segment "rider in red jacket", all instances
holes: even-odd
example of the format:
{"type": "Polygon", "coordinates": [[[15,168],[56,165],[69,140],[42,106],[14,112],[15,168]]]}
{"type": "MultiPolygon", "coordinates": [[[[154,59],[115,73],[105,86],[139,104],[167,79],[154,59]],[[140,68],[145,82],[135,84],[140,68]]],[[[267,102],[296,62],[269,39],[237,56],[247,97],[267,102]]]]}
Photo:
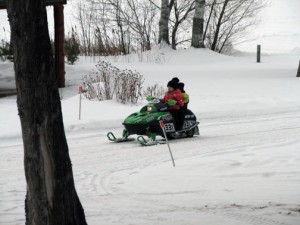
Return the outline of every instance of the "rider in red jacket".
{"type": "Polygon", "coordinates": [[[182,97],[181,91],[178,89],[177,89],[170,91],[170,88],[174,89],[173,88],[168,86],[168,92],[166,92],[162,100],[163,102],[168,104],[168,109],[170,110],[172,109],[179,110],[184,104],[182,97]],[[175,105],[174,103],[173,105],[172,102],[167,100],[171,100],[172,99],[176,101],[175,105]]]}
{"type": "Polygon", "coordinates": [[[184,106],[184,104],[181,92],[177,87],[178,82],[179,84],[179,79],[176,77],[167,83],[168,90],[165,94],[162,100],[164,102],[168,105],[168,108],[171,114],[175,121],[175,129],[178,130],[180,129],[179,118],[179,111],[180,107],[184,106]]]}

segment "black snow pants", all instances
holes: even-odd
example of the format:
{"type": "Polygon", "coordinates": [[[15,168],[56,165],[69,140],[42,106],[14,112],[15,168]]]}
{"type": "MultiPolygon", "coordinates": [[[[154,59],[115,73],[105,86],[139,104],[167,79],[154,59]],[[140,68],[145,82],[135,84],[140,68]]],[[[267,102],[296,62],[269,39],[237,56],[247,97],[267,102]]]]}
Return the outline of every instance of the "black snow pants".
{"type": "Polygon", "coordinates": [[[185,102],[184,106],[180,107],[179,114],[179,128],[177,129],[181,130],[185,128],[183,127],[184,125],[185,116],[187,109],[187,105],[185,102]]]}
{"type": "Polygon", "coordinates": [[[180,130],[179,117],[179,110],[173,109],[169,109],[169,111],[172,116],[174,120],[175,129],[177,132],[179,128],[180,130]]]}

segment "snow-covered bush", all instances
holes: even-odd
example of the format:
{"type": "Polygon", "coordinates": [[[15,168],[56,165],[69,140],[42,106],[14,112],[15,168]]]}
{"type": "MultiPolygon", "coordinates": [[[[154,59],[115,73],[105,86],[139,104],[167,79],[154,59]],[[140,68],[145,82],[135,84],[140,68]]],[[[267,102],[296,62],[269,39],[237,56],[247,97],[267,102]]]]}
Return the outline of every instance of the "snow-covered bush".
{"type": "Polygon", "coordinates": [[[94,100],[100,100],[98,101],[109,100],[115,98],[119,102],[125,104],[127,103],[136,104],[138,100],[142,97],[142,90],[143,76],[139,73],[135,71],[127,70],[121,70],[107,62],[101,61],[96,65],[97,71],[92,71],[89,75],[85,75],[83,79],[83,84],[84,94],[87,99],[94,100]]]}
{"type": "Polygon", "coordinates": [[[143,76],[139,73],[135,71],[134,72],[130,70],[123,70],[116,78],[115,82],[116,86],[116,100],[124,104],[128,102],[134,104],[136,104],[140,97],[142,97],[142,90],[143,76]]]}

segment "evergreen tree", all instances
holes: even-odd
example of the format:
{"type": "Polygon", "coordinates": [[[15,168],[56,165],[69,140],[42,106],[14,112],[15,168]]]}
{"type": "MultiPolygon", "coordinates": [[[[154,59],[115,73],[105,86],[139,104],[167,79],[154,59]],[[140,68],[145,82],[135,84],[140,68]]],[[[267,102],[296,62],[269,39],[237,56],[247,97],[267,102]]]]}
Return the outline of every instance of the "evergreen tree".
{"type": "Polygon", "coordinates": [[[65,41],[65,53],[67,58],[67,62],[71,64],[71,65],[75,64],[73,63],[78,60],[78,56],[80,53],[80,46],[79,41],[77,37],[76,32],[72,29],[71,37],[67,38],[65,41]]]}

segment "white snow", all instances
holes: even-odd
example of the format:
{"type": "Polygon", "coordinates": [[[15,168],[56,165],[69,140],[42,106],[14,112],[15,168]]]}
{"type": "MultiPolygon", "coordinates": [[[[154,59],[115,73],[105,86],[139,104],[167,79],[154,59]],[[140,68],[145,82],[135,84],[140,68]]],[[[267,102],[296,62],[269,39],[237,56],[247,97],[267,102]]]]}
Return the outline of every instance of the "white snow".
{"type": "MultiPolygon", "coordinates": [[[[177,76],[186,84],[186,90],[190,95],[191,101],[189,107],[194,112],[201,123],[199,127],[201,135],[190,139],[175,140],[170,142],[176,164],[173,168],[166,144],[145,148],[134,142],[117,144],[108,142],[106,135],[109,130],[121,136],[123,118],[140,109],[146,101],[141,101],[138,106],[123,105],[114,101],[82,101],[82,120],[78,119],[79,96],[78,89],[82,76],[94,69],[95,61],[90,58],[82,58],[73,66],[67,66],[67,88],[61,90],[64,121],[74,173],[77,192],[84,207],[88,224],[93,225],[134,224],[155,225],[257,225],[298,225],[300,221],[300,84],[300,79],[295,77],[300,55],[264,55],[260,64],[255,63],[255,55],[228,57],[207,50],[198,50],[192,49],[176,51],[166,49],[145,53],[145,58],[161,57],[161,63],[140,63],[135,56],[112,58],[104,58],[120,68],[135,69],[145,76],[145,85],[157,83],[164,86],[172,77],[177,76]]],[[[0,225],[15,225],[24,224],[24,203],[26,187],[23,165],[23,152],[20,126],[15,97],[0,98],[0,158],[0,225]]],[[[0,84],[14,86],[13,79],[13,64],[1,62],[0,84]]]]}

